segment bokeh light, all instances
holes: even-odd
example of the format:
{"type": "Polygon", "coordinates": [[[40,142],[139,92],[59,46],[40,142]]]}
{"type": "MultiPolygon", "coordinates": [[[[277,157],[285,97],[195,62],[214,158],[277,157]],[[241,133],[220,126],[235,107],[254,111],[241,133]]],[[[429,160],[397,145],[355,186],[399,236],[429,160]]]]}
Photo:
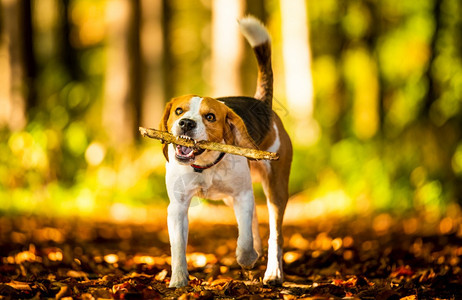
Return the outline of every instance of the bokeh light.
{"type": "MultiPolygon", "coordinates": [[[[140,138],[137,126],[157,127],[165,102],[171,97],[189,93],[218,96],[221,86],[252,96],[255,88],[256,66],[251,49],[245,45],[234,24],[224,24],[222,18],[213,18],[229,11],[237,15],[250,13],[263,18],[272,36],[275,89],[274,108],[281,116],[294,144],[294,157],[290,185],[291,200],[287,218],[317,218],[327,215],[381,214],[410,212],[438,219],[441,232],[451,232],[457,227],[452,218],[447,219],[448,207],[460,202],[462,181],[462,145],[461,141],[462,73],[460,22],[461,2],[456,0],[426,1],[321,1],[265,2],[258,7],[247,2],[169,1],[154,5],[143,2],[90,0],[55,1],[34,1],[20,9],[29,9],[30,22],[13,22],[14,15],[4,15],[0,32],[0,102],[2,108],[0,115],[0,213],[35,213],[49,215],[81,215],[112,219],[120,222],[148,220],[150,209],[168,204],[164,181],[165,163],[159,142],[140,138]],[[216,83],[223,67],[237,71],[232,82],[216,83]],[[237,50],[228,64],[223,64],[216,58],[231,52],[226,43],[232,41],[237,50]],[[226,28],[234,28],[229,39],[217,39],[226,28]]],[[[403,229],[410,233],[417,231],[416,219],[408,218],[403,229]]],[[[256,184],[257,204],[265,203],[260,187],[256,184]]],[[[383,231],[387,222],[378,218],[376,232],[383,231]]],[[[15,5],[16,1],[7,1],[1,6],[15,5]]],[[[198,205],[206,207],[208,202],[200,200],[198,205]]],[[[334,239],[333,248],[343,244],[334,239]]]]}

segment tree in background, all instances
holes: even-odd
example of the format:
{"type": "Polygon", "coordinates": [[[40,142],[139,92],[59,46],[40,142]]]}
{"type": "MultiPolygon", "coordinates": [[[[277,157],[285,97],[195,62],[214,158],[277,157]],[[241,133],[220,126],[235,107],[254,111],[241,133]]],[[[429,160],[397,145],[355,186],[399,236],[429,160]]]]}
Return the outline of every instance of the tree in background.
{"type": "Polygon", "coordinates": [[[388,1],[226,1],[68,0],[12,1],[3,0],[1,4],[0,85],[0,134],[5,143],[0,143],[0,196],[8,201],[3,209],[35,209],[41,201],[64,210],[94,211],[101,205],[121,204],[142,206],[153,199],[165,199],[165,191],[162,178],[164,161],[156,142],[142,141],[137,131],[138,126],[156,127],[166,101],[172,97],[189,93],[217,96],[232,94],[254,95],[256,63],[237,32],[236,17],[249,12],[263,20],[273,36],[273,58],[275,81],[275,106],[292,135],[296,148],[291,187],[295,200],[306,202],[307,211],[314,207],[320,212],[369,212],[375,210],[400,210],[443,211],[447,204],[462,199],[461,86],[461,6],[457,0],[388,1]]]}

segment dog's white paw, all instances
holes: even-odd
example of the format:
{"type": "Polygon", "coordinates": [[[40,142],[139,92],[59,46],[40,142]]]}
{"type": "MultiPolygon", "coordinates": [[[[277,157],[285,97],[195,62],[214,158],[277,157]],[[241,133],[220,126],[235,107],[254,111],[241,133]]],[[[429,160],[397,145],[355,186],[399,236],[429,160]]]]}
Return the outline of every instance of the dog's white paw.
{"type": "Polygon", "coordinates": [[[186,271],[186,273],[173,273],[170,282],[169,287],[172,288],[177,288],[187,286],[189,282],[189,275],[186,271]]]}
{"type": "Polygon", "coordinates": [[[263,279],[263,283],[266,285],[277,286],[281,285],[283,282],[283,274],[282,270],[283,269],[278,266],[268,266],[263,279]]]}
{"type": "Polygon", "coordinates": [[[249,250],[245,250],[238,248],[236,251],[236,256],[238,264],[243,268],[248,269],[254,268],[253,267],[259,256],[259,255],[253,248],[249,250]]]}

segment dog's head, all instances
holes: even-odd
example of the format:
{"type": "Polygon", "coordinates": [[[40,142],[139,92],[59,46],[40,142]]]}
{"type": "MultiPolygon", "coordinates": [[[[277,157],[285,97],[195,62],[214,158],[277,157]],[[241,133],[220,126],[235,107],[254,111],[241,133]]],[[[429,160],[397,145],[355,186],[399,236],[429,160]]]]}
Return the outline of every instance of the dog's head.
{"type": "MultiPolygon", "coordinates": [[[[172,99],[166,106],[161,122],[160,127],[161,131],[167,131],[176,136],[181,136],[193,139],[197,141],[202,140],[208,140],[213,142],[229,144],[249,148],[255,148],[254,142],[249,135],[242,119],[233,111],[223,103],[215,99],[208,97],[201,97],[194,95],[187,95],[172,99]]],[[[175,145],[175,159],[181,163],[188,164],[193,164],[198,156],[208,152],[185,147],[183,146],[175,145]]],[[[168,145],[164,143],[163,148],[164,157],[169,161],[168,152],[168,145]]]]}

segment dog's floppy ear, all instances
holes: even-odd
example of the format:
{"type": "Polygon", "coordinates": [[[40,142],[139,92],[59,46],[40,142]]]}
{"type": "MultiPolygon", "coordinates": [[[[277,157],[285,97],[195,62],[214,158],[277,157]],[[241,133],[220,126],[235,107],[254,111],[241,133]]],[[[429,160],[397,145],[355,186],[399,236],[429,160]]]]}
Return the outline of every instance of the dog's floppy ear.
{"type": "MultiPolygon", "coordinates": [[[[166,105],[163,116],[160,123],[160,130],[168,132],[168,124],[167,124],[172,106],[172,102],[171,101],[166,104],[166,105]]],[[[163,153],[167,161],[169,161],[168,154],[168,145],[167,143],[163,143],[162,146],[163,153]]]]}
{"type": "Polygon", "coordinates": [[[226,122],[224,132],[224,140],[226,144],[234,145],[247,148],[257,149],[255,143],[248,133],[247,129],[244,122],[235,112],[230,109],[229,108],[226,117],[226,122]]]}

